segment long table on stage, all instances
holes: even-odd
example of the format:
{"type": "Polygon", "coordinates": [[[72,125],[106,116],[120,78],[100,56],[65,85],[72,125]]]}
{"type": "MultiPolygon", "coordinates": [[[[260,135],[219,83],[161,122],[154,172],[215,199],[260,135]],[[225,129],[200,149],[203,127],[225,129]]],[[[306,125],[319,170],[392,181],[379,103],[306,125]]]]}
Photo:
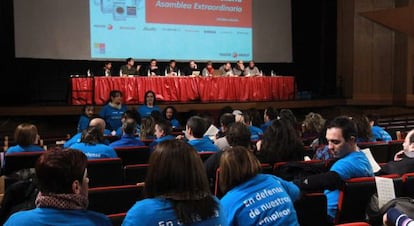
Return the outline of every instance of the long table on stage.
{"type": "Polygon", "coordinates": [[[123,94],[123,99],[125,104],[142,104],[144,101],[144,95],[146,91],[151,90],[155,92],[158,101],[173,102],[186,102],[190,101],[211,102],[243,102],[266,101],[289,100],[294,99],[295,89],[295,82],[293,76],[281,76],[271,77],[267,76],[253,77],[167,77],[158,76],[160,77],[100,77],[78,78],[71,78],[71,104],[76,105],[92,104],[103,105],[108,101],[110,90],[120,90],[123,94]]]}

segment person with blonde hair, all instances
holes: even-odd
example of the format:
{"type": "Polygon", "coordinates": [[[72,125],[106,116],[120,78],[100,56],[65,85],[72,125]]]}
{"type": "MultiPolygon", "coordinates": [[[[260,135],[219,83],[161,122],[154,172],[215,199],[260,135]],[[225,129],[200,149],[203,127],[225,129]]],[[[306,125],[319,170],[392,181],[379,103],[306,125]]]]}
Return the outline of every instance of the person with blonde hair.
{"type": "Polygon", "coordinates": [[[219,200],[211,194],[202,161],[195,149],[185,142],[180,140],[166,140],[156,145],[150,157],[148,170],[145,182],[144,191],[146,198],[136,202],[132,208],[127,213],[122,225],[126,226],[133,225],[190,225],[195,226],[226,225],[223,212],[222,212],[219,200]]]}
{"type": "Polygon", "coordinates": [[[22,123],[17,126],[14,133],[14,138],[16,142],[16,146],[11,146],[7,149],[6,154],[22,152],[29,152],[44,151],[44,150],[41,146],[37,145],[39,138],[38,131],[37,127],[33,124],[27,123],[22,123]]]}
{"type": "Polygon", "coordinates": [[[226,214],[227,225],[242,225],[246,226],[261,225],[291,225],[289,226],[299,225],[293,202],[298,199],[300,195],[299,188],[294,184],[273,175],[260,173],[261,169],[260,163],[251,151],[244,147],[240,146],[236,146],[224,151],[220,160],[219,186],[221,191],[224,195],[221,199],[221,203],[226,214]]]}

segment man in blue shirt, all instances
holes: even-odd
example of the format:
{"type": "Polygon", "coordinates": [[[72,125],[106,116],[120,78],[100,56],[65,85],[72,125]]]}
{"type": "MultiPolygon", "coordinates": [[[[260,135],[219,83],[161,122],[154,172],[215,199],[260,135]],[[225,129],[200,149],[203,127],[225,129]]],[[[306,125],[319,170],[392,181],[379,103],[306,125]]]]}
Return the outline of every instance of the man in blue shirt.
{"type": "Polygon", "coordinates": [[[323,189],[327,199],[328,214],[332,221],[335,219],[338,206],[339,188],[345,181],[351,178],[360,177],[374,176],[372,168],[365,154],[359,150],[356,142],[357,134],[356,124],[347,116],[339,116],[330,122],[327,127],[326,136],[329,150],[333,153],[334,158],[338,159],[330,168],[329,172],[314,175],[294,181],[302,190],[311,190],[311,191],[323,189]]]}
{"type": "MultiPolygon", "coordinates": [[[[91,119],[89,123],[89,126],[92,126],[100,128],[101,131],[103,132],[104,136],[111,135],[111,131],[106,129],[105,130],[106,124],[104,119],[99,117],[94,117],[96,118],[91,119]]],[[[66,148],[70,147],[72,144],[79,143],[81,140],[82,132],[84,131],[81,131],[73,136],[63,144],[63,147],[66,148]]],[[[106,140],[104,140],[105,145],[110,143],[106,140]]]]}
{"type": "Polygon", "coordinates": [[[145,146],[145,144],[138,138],[140,137],[135,136],[136,132],[137,123],[134,119],[130,118],[128,118],[123,124],[122,128],[123,132],[123,134],[120,139],[113,142],[109,144],[110,147],[115,148],[119,147],[136,146],[145,146]]]}
{"type": "Polygon", "coordinates": [[[171,122],[168,120],[164,120],[166,119],[158,121],[155,125],[155,132],[154,134],[156,138],[154,141],[149,144],[150,150],[152,151],[157,144],[163,141],[167,140],[171,140],[176,139],[175,136],[171,135],[173,128],[172,130],[171,122]]]}
{"type": "Polygon", "coordinates": [[[217,146],[208,138],[204,136],[205,131],[206,133],[207,127],[207,122],[202,118],[198,116],[193,116],[189,119],[188,119],[186,127],[185,136],[188,140],[188,143],[194,147],[198,152],[207,151],[217,151],[219,150],[217,146]]]}

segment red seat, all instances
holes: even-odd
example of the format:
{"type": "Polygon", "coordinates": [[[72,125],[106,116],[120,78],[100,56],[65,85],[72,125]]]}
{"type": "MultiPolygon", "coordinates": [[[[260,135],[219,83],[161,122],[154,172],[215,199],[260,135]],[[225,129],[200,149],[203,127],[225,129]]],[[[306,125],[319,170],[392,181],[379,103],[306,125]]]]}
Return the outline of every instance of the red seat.
{"type": "Polygon", "coordinates": [[[125,167],[125,165],[138,164],[148,163],[149,158],[150,154],[150,150],[148,146],[130,146],[128,147],[120,147],[114,148],[118,156],[118,157],[122,159],[122,163],[125,167]]]}
{"type": "Polygon", "coordinates": [[[209,151],[206,151],[202,152],[198,152],[198,153],[201,158],[203,162],[208,159],[211,155],[215,154],[217,152],[209,151]]]}
{"type": "Polygon", "coordinates": [[[126,215],[126,212],[122,213],[112,214],[107,215],[107,216],[110,220],[113,226],[121,226],[124,219],[126,215]]]}
{"type": "Polygon", "coordinates": [[[135,164],[133,165],[128,165],[124,166],[124,184],[134,184],[145,181],[146,176],[149,165],[150,164],[135,164]]]}

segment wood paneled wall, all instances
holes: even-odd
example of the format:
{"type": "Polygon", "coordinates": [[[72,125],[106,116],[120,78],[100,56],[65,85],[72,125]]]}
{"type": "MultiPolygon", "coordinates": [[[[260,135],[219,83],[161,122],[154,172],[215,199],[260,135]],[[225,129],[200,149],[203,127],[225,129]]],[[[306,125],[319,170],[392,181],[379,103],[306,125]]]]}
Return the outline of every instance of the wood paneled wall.
{"type": "Polygon", "coordinates": [[[374,104],[389,105],[414,106],[413,86],[414,44],[414,39],[407,34],[395,31],[360,15],[360,13],[371,11],[386,9],[390,9],[414,4],[414,0],[338,0],[338,36],[337,75],[338,87],[342,88],[342,92],[349,100],[349,104],[374,104]]]}

